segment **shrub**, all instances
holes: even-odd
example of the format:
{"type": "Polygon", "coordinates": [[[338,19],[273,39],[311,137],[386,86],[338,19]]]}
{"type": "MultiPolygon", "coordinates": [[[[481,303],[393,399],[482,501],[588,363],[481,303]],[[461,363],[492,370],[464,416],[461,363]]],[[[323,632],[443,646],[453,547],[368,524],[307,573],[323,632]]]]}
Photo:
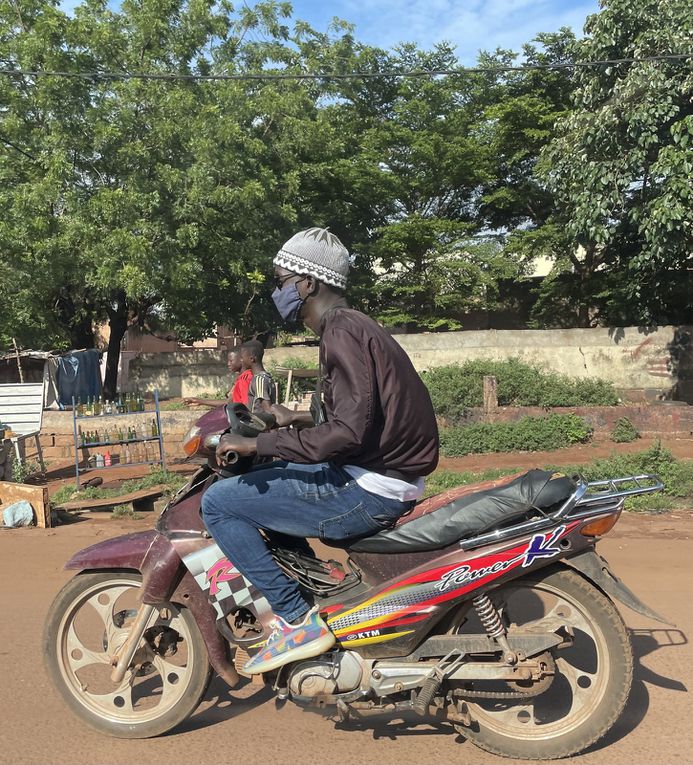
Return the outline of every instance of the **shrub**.
{"type": "Polygon", "coordinates": [[[657,474],[665,484],[664,493],[672,497],[685,498],[693,498],[693,460],[676,460],[671,452],[662,446],[659,440],[647,450],[631,454],[615,455],[611,457],[597,460],[587,465],[563,466],[557,469],[565,473],[579,473],[589,480],[598,480],[644,474],[657,474]]]}
{"type": "Polygon", "coordinates": [[[24,483],[28,477],[40,471],[40,466],[37,462],[30,460],[26,460],[22,461],[17,459],[16,456],[12,455],[12,471],[13,481],[17,483],[24,483]]]}
{"type": "Polygon", "coordinates": [[[598,378],[572,378],[554,373],[546,373],[536,366],[524,363],[514,357],[504,361],[482,360],[471,360],[464,363],[434,368],[421,375],[428,388],[436,413],[452,422],[459,422],[469,408],[483,406],[483,376],[494,375],[498,382],[498,403],[503,406],[530,406],[553,407],[588,405],[616,405],[619,400],[612,383],[598,378]]]}
{"type": "Polygon", "coordinates": [[[611,435],[611,439],[613,442],[620,443],[632,442],[640,438],[640,434],[630,419],[626,417],[622,417],[617,420],[611,435]]]}
{"type": "MultiPolygon", "coordinates": [[[[581,474],[588,480],[597,480],[624,477],[639,474],[658,474],[666,486],[662,493],[641,495],[627,499],[625,506],[627,510],[654,512],[664,512],[680,505],[683,500],[693,500],[693,460],[676,460],[670,451],[663,448],[658,441],[649,450],[627,455],[617,455],[582,465],[562,466],[543,465],[545,469],[569,475],[581,474]]],[[[426,496],[458,486],[480,482],[488,479],[517,473],[519,469],[510,467],[506,469],[490,470],[481,473],[459,472],[444,470],[437,471],[426,479],[426,496]]]]}
{"type": "MultiPolygon", "coordinates": [[[[663,494],[670,498],[693,500],[693,460],[676,460],[670,451],[661,446],[661,442],[657,441],[648,450],[631,454],[619,455],[597,460],[587,465],[562,466],[556,469],[568,474],[580,473],[588,480],[597,480],[645,474],[656,474],[661,478],[664,484],[663,494]]],[[[662,502],[647,499],[648,495],[640,495],[643,497],[626,500],[626,509],[640,508],[650,505],[650,509],[662,506],[662,502]]]]}
{"type": "Polygon", "coordinates": [[[572,414],[552,414],[545,417],[524,417],[516,422],[506,423],[482,423],[444,429],[441,433],[441,449],[446,456],[461,456],[472,453],[552,450],[587,441],[591,435],[592,430],[582,417],[572,414]]]}

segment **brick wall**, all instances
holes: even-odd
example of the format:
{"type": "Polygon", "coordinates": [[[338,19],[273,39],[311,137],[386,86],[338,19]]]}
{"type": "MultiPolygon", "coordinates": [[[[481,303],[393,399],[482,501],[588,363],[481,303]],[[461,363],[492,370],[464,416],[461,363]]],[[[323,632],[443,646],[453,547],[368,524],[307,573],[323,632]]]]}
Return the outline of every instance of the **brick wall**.
{"type": "MultiPolygon", "coordinates": [[[[71,412],[45,411],[40,438],[45,460],[74,458],[73,416],[71,412]]],[[[162,411],[160,416],[166,457],[176,458],[185,456],[181,444],[184,435],[205,410],[162,411]]],[[[101,433],[107,425],[111,429],[121,427],[125,432],[129,426],[137,428],[143,423],[148,427],[152,417],[147,415],[124,416],[115,418],[100,417],[78,420],[84,431],[98,429],[101,433]]],[[[28,452],[28,458],[33,459],[32,454],[28,452]]],[[[98,451],[105,451],[102,446],[98,451]]]]}
{"type": "MultiPolygon", "coordinates": [[[[677,402],[663,402],[651,405],[608,407],[573,407],[546,409],[535,407],[499,407],[490,418],[486,419],[482,409],[471,409],[468,418],[469,422],[487,421],[500,422],[514,421],[524,416],[544,416],[552,412],[565,414],[571,412],[585,418],[594,429],[596,438],[606,438],[620,417],[628,417],[642,435],[663,435],[676,438],[693,438],[693,407],[677,402]]],[[[46,460],[74,458],[72,413],[45,411],[40,439],[46,460]]],[[[166,456],[170,459],[185,457],[180,444],[184,435],[205,410],[161,412],[161,418],[166,456]]],[[[150,419],[133,416],[117,418],[122,427],[135,426],[150,419]]],[[[102,430],[109,418],[94,418],[93,426],[102,430]]],[[[32,448],[33,442],[27,442],[27,459],[35,459],[32,448]]],[[[3,462],[0,454],[0,470],[3,463],[10,467],[9,458],[3,462]]],[[[92,420],[81,420],[83,424],[92,423],[92,420]]],[[[93,429],[84,425],[84,430],[93,429]]]]}

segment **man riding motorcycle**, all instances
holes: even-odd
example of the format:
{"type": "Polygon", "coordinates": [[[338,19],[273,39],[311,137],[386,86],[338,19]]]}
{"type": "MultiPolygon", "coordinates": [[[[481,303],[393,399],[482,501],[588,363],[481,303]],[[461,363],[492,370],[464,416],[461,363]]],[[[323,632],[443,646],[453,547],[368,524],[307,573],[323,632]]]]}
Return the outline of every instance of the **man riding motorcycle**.
{"type": "Polygon", "coordinates": [[[300,429],[309,424],[305,413],[294,413],[283,407],[273,407],[280,430],[260,434],[257,439],[230,434],[222,435],[216,455],[221,464],[232,451],[241,457],[255,455],[281,460],[257,465],[248,473],[213,484],[203,496],[202,509],[205,524],[221,549],[243,575],[264,593],[276,617],[273,631],[264,646],[244,667],[249,674],[267,672],[290,662],[319,655],[332,647],[336,639],[318,612],[303,597],[296,582],[278,568],[259,530],[299,537],[317,537],[333,545],[368,536],[394,524],[400,516],[409,511],[423,492],[423,478],[435,469],[438,459],[438,431],[429,394],[405,352],[380,325],[360,312],[349,308],[344,296],[350,262],[349,253],[336,236],[325,229],[313,228],[299,232],[285,243],[273,260],[277,285],[272,297],[279,312],[286,321],[300,320],[320,337],[320,372],[317,423],[313,428],[300,429]]]}

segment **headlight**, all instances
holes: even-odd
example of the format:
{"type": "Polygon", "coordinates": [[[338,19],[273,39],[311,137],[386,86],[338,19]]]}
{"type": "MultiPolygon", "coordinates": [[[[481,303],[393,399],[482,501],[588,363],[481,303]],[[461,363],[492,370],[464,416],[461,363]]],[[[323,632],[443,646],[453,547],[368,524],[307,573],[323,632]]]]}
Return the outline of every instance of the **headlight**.
{"type": "Polygon", "coordinates": [[[198,426],[194,425],[189,430],[184,437],[182,443],[183,449],[187,456],[192,456],[197,453],[201,445],[202,439],[201,434],[201,430],[198,426]]]}

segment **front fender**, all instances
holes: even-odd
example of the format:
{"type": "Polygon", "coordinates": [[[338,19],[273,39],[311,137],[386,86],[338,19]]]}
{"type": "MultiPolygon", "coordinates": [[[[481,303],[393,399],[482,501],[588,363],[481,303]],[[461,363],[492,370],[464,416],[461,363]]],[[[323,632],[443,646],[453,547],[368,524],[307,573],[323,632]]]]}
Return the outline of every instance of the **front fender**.
{"type": "Polygon", "coordinates": [[[206,645],[210,661],[215,670],[231,687],[235,687],[240,679],[229,656],[229,646],[216,628],[214,611],[194,579],[189,572],[183,570],[180,559],[168,540],[153,529],[109,539],[78,551],[65,565],[65,569],[75,569],[81,571],[100,569],[130,569],[139,571],[143,574],[142,601],[154,604],[170,599],[189,608],[196,620],[206,645]]]}
{"type": "Polygon", "coordinates": [[[588,579],[613,600],[618,600],[634,611],[654,620],[672,626],[676,626],[653,610],[638,598],[609,568],[608,562],[592,549],[587,549],[561,561],[576,570],[588,579]]]}
{"type": "Polygon", "coordinates": [[[108,539],[78,551],[65,563],[65,569],[87,570],[102,569],[133,569],[141,572],[144,558],[158,534],[153,529],[108,539]]]}

